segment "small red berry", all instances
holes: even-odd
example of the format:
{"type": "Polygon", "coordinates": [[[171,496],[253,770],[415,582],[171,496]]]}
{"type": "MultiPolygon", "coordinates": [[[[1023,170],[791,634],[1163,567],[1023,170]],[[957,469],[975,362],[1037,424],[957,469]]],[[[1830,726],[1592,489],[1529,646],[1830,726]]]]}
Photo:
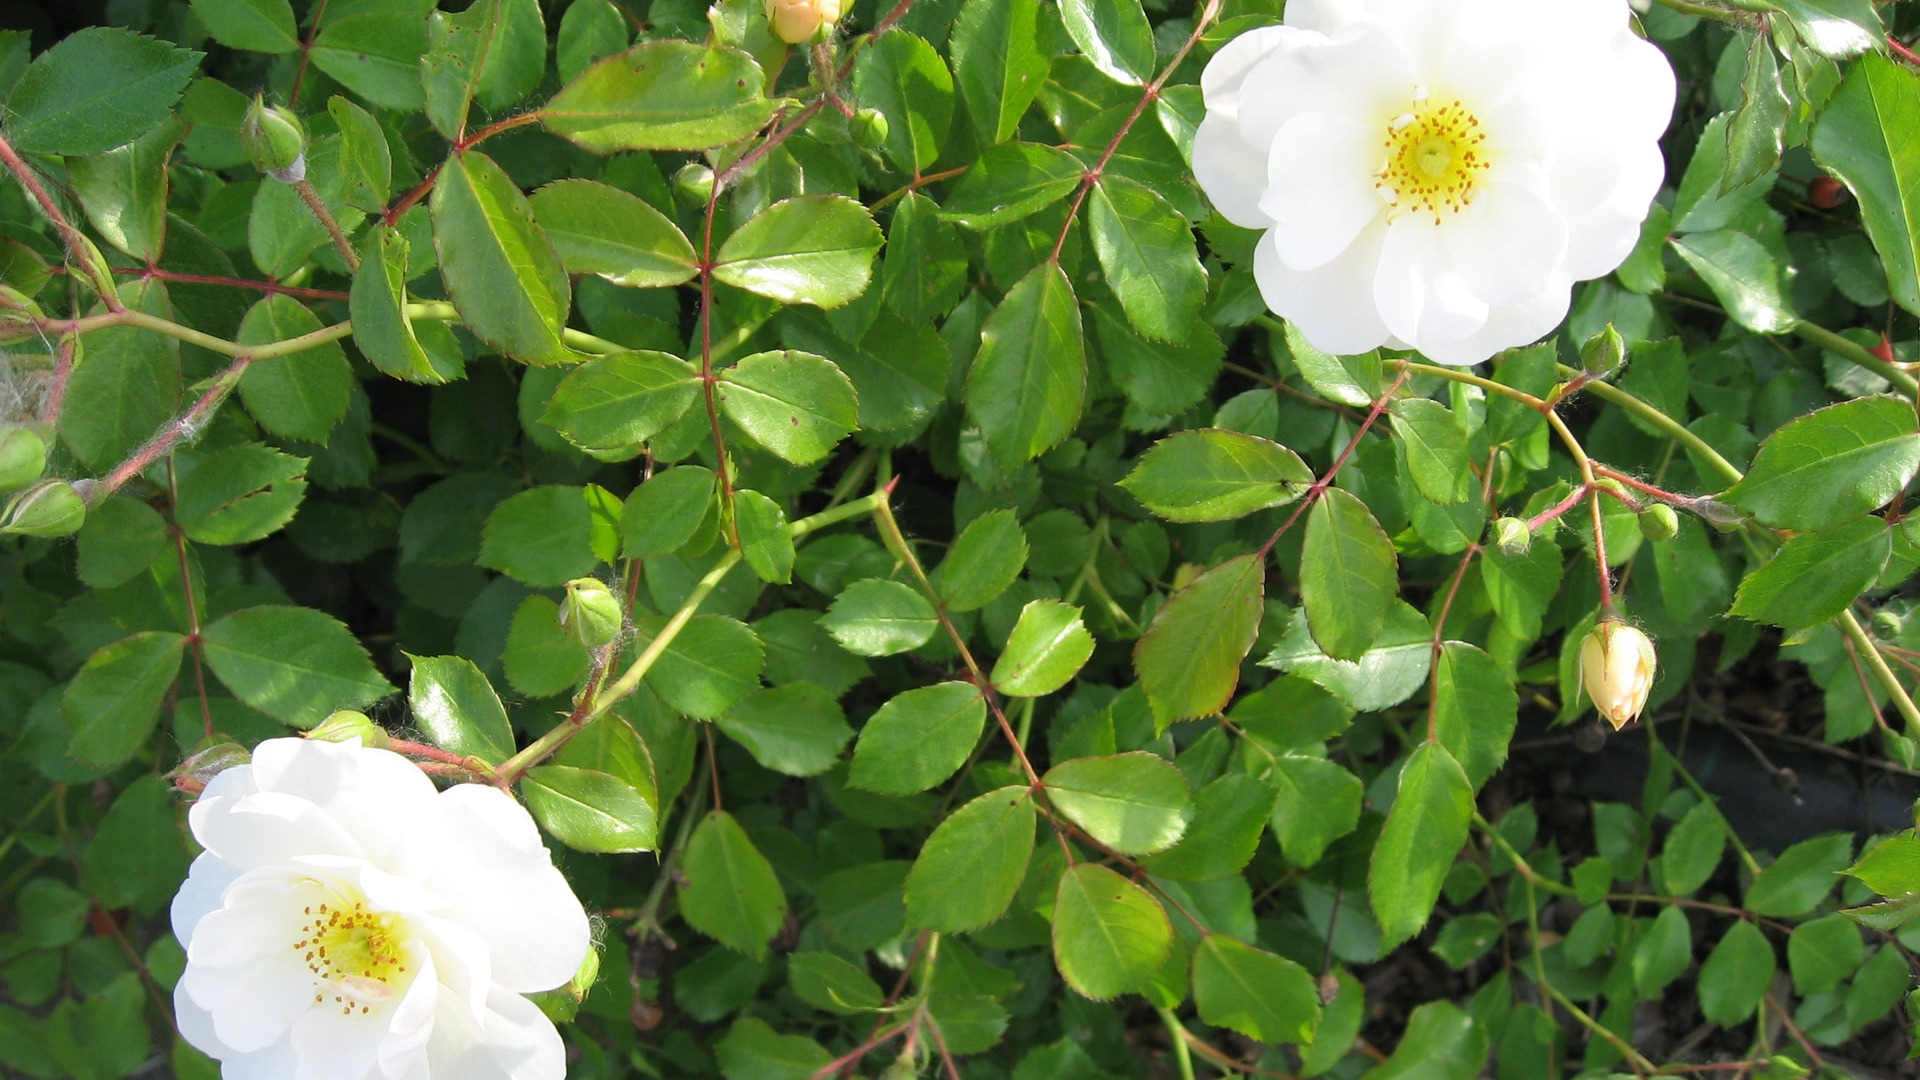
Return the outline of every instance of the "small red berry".
{"type": "Polygon", "coordinates": [[[1808,183],[1808,200],[1816,207],[1822,209],[1832,209],[1842,204],[1850,198],[1850,193],[1840,182],[1829,176],[1819,176],[1808,183]]]}
{"type": "Polygon", "coordinates": [[[1878,344],[1868,350],[1873,356],[1892,364],[1894,358],[1889,337],[1883,333],[1878,344]]]}

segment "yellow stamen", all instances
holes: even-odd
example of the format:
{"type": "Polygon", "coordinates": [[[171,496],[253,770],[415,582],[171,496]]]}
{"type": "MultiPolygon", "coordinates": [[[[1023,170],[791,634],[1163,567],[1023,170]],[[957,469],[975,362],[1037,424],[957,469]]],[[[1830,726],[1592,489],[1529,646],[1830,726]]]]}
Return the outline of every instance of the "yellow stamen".
{"type": "Polygon", "coordinates": [[[1415,87],[1410,96],[1411,109],[1389,118],[1384,142],[1385,162],[1375,174],[1376,188],[1389,206],[1389,220],[1413,208],[1432,215],[1435,225],[1443,223],[1443,213],[1457,213],[1472,202],[1477,182],[1488,166],[1482,122],[1457,99],[1434,104],[1426,87],[1415,87]]]}

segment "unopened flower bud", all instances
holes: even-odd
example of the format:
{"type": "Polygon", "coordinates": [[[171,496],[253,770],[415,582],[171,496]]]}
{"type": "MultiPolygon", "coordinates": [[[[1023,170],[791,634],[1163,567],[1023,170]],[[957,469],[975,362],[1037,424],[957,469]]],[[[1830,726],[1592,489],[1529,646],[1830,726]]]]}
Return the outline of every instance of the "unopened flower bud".
{"type": "Polygon", "coordinates": [[[676,173],[673,181],[676,192],[690,205],[703,206],[713,197],[714,171],[706,165],[694,162],[684,166],[676,173]]]}
{"type": "Polygon", "coordinates": [[[1619,367],[1626,359],[1627,350],[1625,341],[1610,322],[1603,330],[1592,337],[1582,346],[1580,354],[1582,368],[1588,374],[1595,377],[1603,376],[1619,367]]]}
{"type": "Polygon", "coordinates": [[[25,486],[39,479],[45,470],[47,458],[46,441],[37,433],[26,426],[13,426],[0,430],[0,490],[14,490],[25,486]]]}
{"type": "Polygon", "coordinates": [[[1898,638],[1904,627],[1904,617],[1895,611],[1883,609],[1874,613],[1871,624],[1874,635],[1883,640],[1893,640],[1898,638]]]}
{"type": "Polygon", "coordinates": [[[600,580],[586,576],[566,582],[566,596],[560,607],[559,622],[570,638],[585,648],[594,649],[610,644],[618,637],[623,625],[623,606],[619,598],[600,580]]]}
{"type": "Polygon", "coordinates": [[[197,796],[214,777],[230,768],[250,763],[250,753],[245,747],[233,742],[221,742],[206,747],[190,755],[166,775],[178,791],[197,796]]]}
{"type": "Polygon", "coordinates": [[[890,130],[888,121],[884,114],[875,109],[867,108],[858,111],[853,117],[850,125],[855,142],[864,149],[875,149],[881,146],[887,138],[890,130]]]}
{"type": "Polygon", "coordinates": [[[85,522],[86,508],[83,498],[71,485],[63,481],[48,481],[28,489],[13,497],[0,517],[0,533],[45,537],[63,537],[77,532],[85,522]]]}
{"type": "Polygon", "coordinates": [[[319,724],[306,732],[304,737],[310,740],[343,743],[356,739],[365,747],[380,749],[388,749],[391,741],[387,732],[369,717],[359,711],[343,710],[331,714],[319,724]]]}
{"type": "Polygon", "coordinates": [[[1597,711],[1616,731],[1637,719],[1644,708],[1652,686],[1657,662],[1653,643],[1644,633],[1616,619],[1608,618],[1596,625],[1582,644],[1580,658],[1583,684],[1597,711]]]}
{"type": "Polygon", "coordinates": [[[915,1080],[920,1074],[920,1064],[914,1051],[906,1050],[880,1074],[880,1080],[915,1080]]]}
{"type": "Polygon", "coordinates": [[[842,0],[766,0],[766,14],[775,36],[790,44],[804,44],[822,36],[822,29],[829,31],[841,15],[842,0]]]}
{"type": "Polygon", "coordinates": [[[1672,507],[1664,503],[1652,503],[1639,513],[1638,522],[1642,534],[1648,541],[1661,542],[1669,540],[1677,535],[1679,524],[1676,512],[1672,507]]]}
{"type": "Polygon", "coordinates": [[[265,105],[263,98],[256,96],[244,117],[238,133],[243,148],[254,166],[273,179],[288,183],[299,181],[305,177],[304,132],[295,115],[283,108],[265,105]]]}
{"type": "Polygon", "coordinates": [[[1718,500],[1707,497],[1701,497],[1694,500],[1685,507],[1717,531],[1724,532],[1731,532],[1741,528],[1745,521],[1745,515],[1735,508],[1718,500]]]}
{"type": "Polygon", "coordinates": [[[1518,556],[1526,554],[1532,544],[1533,534],[1526,522],[1518,518],[1510,517],[1500,517],[1494,522],[1492,528],[1492,538],[1500,553],[1507,556],[1518,556]]]}

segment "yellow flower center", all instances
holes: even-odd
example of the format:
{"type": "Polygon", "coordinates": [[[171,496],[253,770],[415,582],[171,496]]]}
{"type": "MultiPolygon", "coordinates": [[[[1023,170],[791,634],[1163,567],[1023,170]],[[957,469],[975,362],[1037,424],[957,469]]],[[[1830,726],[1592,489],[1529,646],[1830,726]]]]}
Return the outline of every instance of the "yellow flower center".
{"type": "Polygon", "coordinates": [[[315,977],[315,1003],[325,1003],[329,997],[345,1015],[364,1014],[393,995],[407,969],[400,950],[406,936],[390,914],[370,912],[363,901],[348,905],[321,903],[303,909],[308,918],[292,948],[301,955],[315,977]]]}
{"type": "Polygon", "coordinates": [[[1442,223],[1444,213],[1457,213],[1472,202],[1475,186],[1488,164],[1481,121],[1458,99],[1435,105],[1425,87],[1417,87],[1412,94],[1412,110],[1394,116],[1387,124],[1384,165],[1375,173],[1376,188],[1389,205],[1389,221],[1410,210],[1432,215],[1435,225],[1442,223]]]}

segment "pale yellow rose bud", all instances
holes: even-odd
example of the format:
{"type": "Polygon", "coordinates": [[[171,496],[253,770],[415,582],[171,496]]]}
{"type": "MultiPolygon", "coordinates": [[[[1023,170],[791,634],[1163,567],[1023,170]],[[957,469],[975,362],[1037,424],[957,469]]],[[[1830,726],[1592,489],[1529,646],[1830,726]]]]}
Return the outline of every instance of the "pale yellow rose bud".
{"type": "Polygon", "coordinates": [[[1639,630],[1615,619],[1600,621],[1583,642],[1580,656],[1582,681],[1598,713],[1617,731],[1637,719],[1645,706],[1656,672],[1656,655],[1652,641],[1639,630]]]}
{"type": "Polygon", "coordinates": [[[823,27],[830,28],[840,17],[842,10],[842,0],[766,0],[766,15],[776,37],[790,44],[802,44],[814,40],[823,27]]]}

